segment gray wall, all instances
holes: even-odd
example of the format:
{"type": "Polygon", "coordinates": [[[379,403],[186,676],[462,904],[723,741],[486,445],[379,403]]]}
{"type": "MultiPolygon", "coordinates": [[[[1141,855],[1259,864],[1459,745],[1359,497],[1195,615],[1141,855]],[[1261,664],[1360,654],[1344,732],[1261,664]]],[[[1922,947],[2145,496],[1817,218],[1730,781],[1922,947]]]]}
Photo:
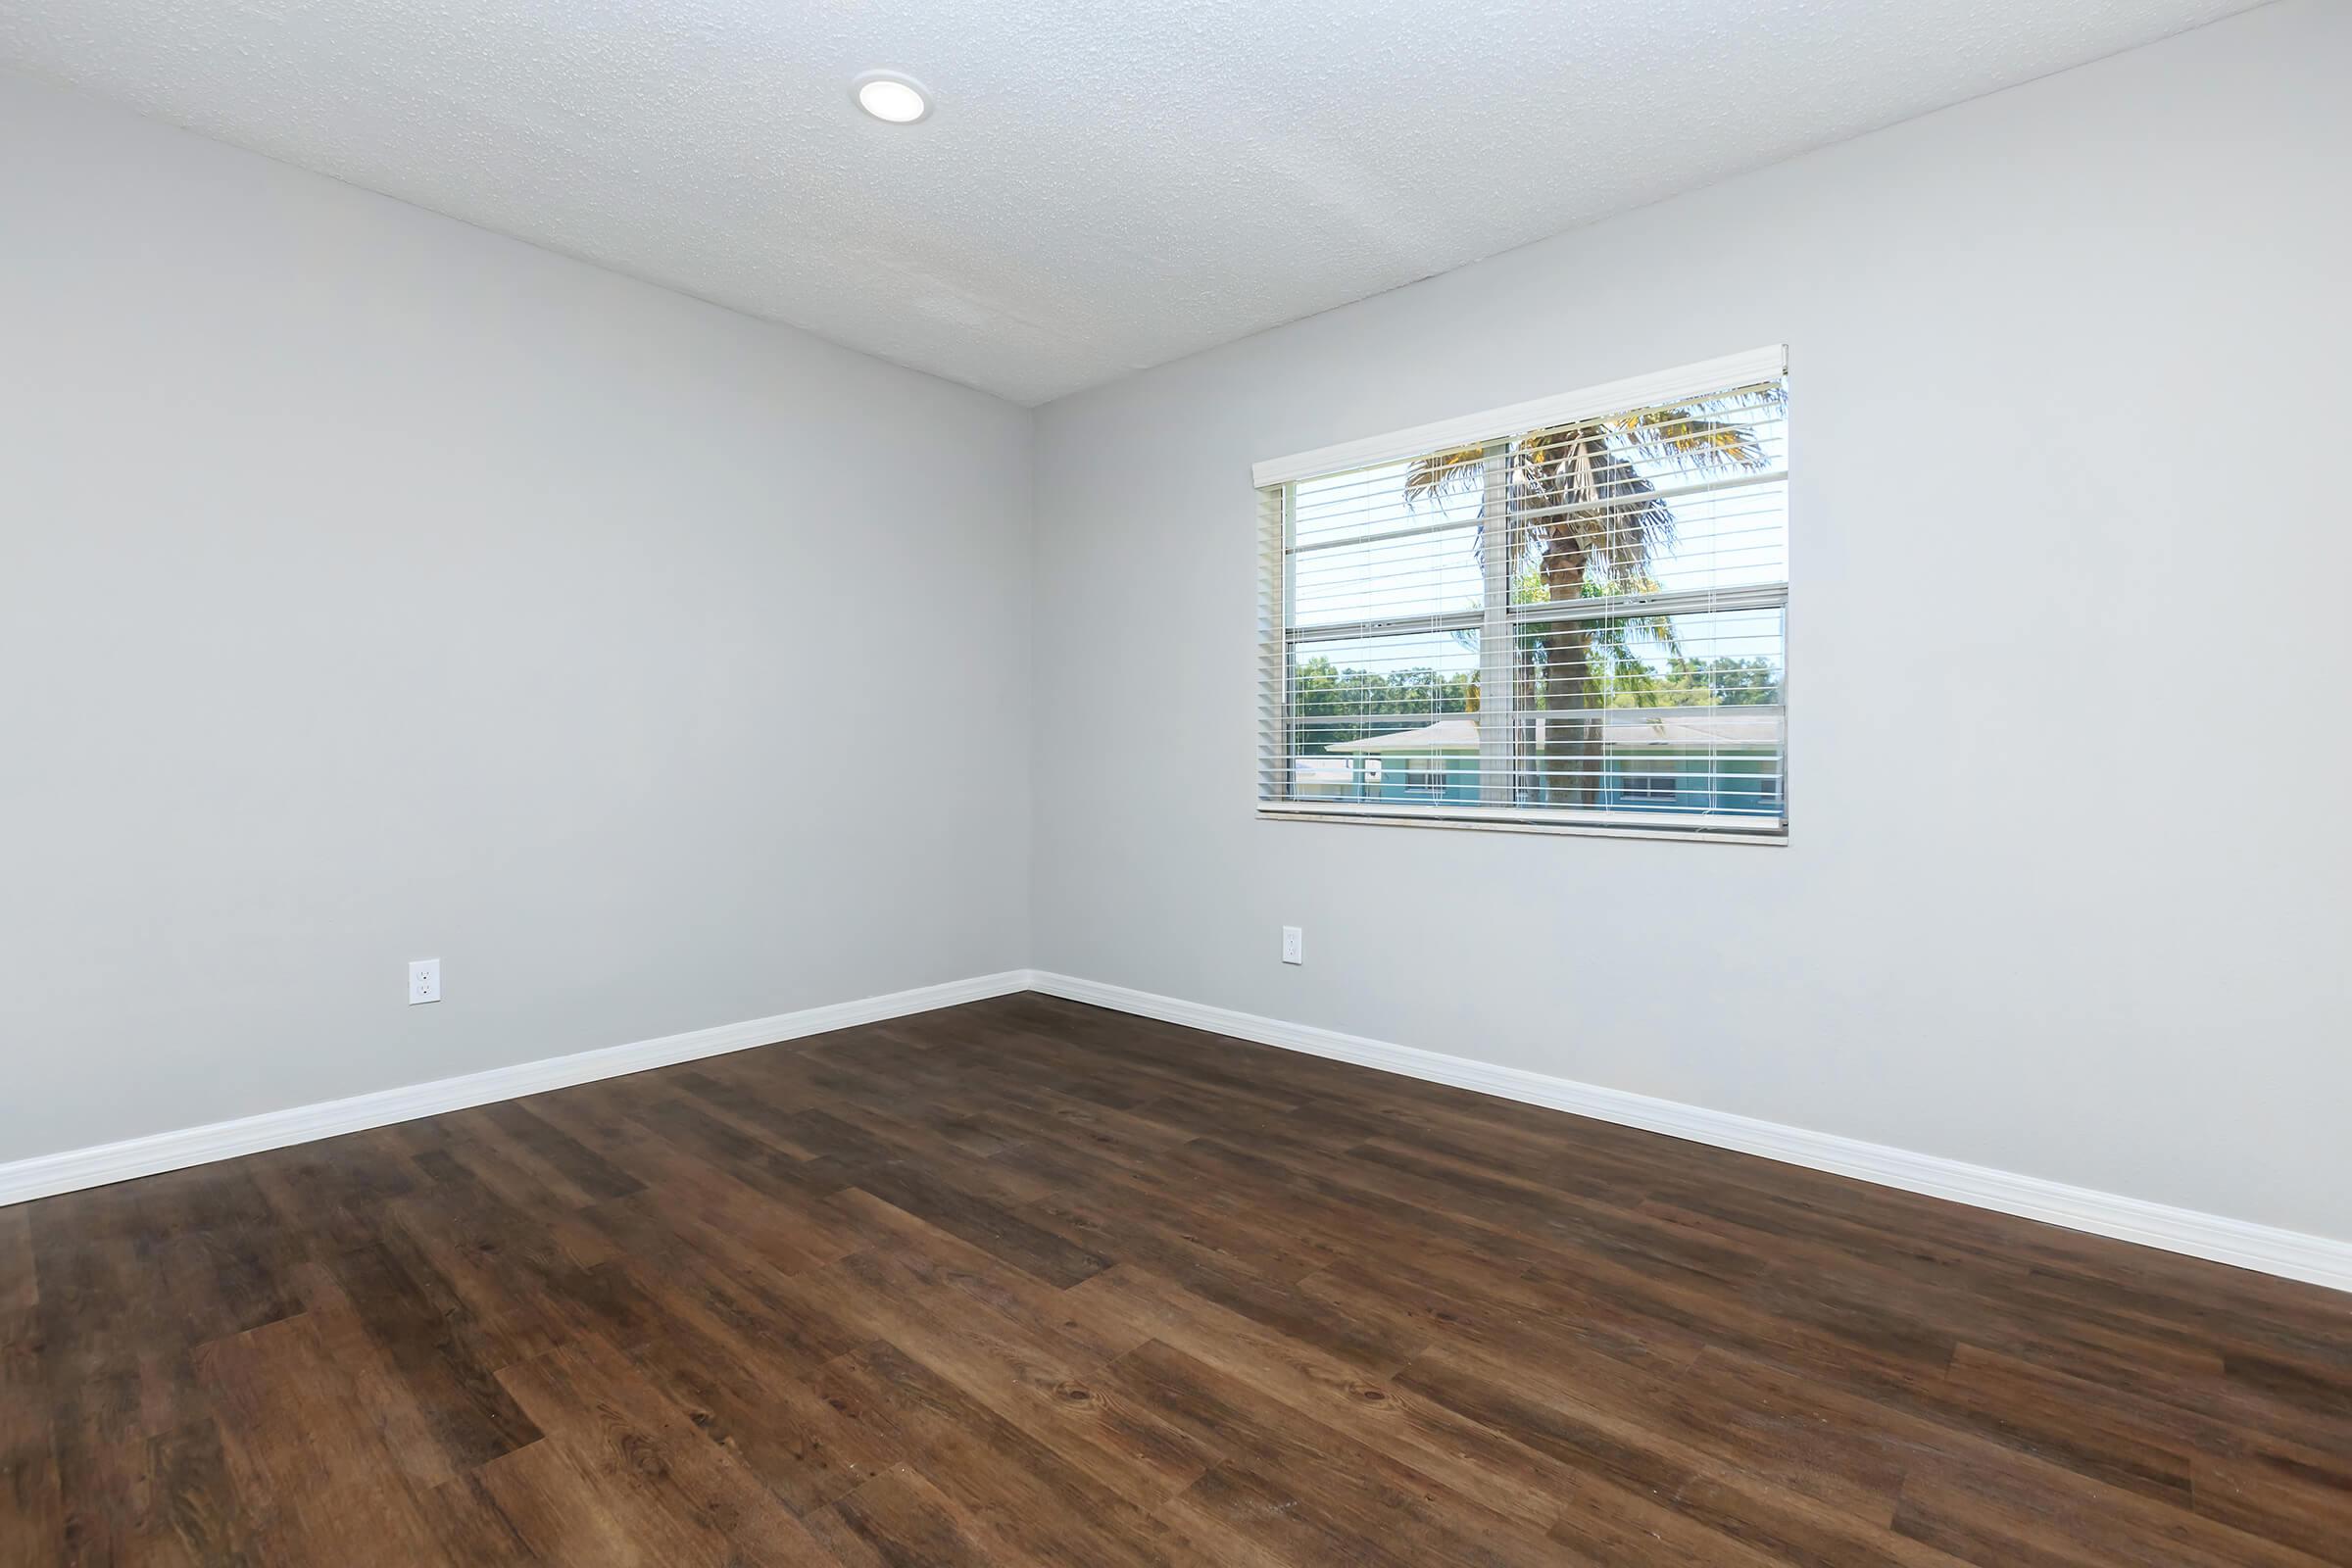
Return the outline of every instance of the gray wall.
{"type": "Polygon", "coordinates": [[[2352,570],[2339,422],[2352,343],[2352,214],[2342,165],[2352,141],[2352,6],[2286,4],[1878,134],[1048,407],[1039,421],[1036,963],[1041,967],[2339,1238],[2352,1238],[2352,1029],[2348,1029],[2346,604],[2352,570]],[[1784,850],[1272,822],[1252,818],[1254,461],[1777,341],[1792,352],[1791,846],[1784,850]],[[1277,962],[1282,922],[1306,928],[1307,965],[1277,962]]]}
{"type": "Polygon", "coordinates": [[[1020,409],[14,77],[0,77],[0,1161],[1021,965],[1027,956],[1029,415],[1020,409]],[[406,960],[441,956],[447,1001],[405,1006],[406,960]]]}

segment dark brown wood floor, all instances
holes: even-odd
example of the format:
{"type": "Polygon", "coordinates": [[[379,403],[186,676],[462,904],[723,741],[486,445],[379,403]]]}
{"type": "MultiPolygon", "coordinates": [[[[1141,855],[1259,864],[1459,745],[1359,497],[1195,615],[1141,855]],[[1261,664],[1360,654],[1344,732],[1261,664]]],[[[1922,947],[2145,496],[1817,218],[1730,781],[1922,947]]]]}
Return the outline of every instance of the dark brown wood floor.
{"type": "Polygon", "coordinates": [[[1034,996],[1023,995],[0,1211],[0,1563],[275,1564],[2155,1564],[2352,1562],[2352,1298],[1034,996]]]}

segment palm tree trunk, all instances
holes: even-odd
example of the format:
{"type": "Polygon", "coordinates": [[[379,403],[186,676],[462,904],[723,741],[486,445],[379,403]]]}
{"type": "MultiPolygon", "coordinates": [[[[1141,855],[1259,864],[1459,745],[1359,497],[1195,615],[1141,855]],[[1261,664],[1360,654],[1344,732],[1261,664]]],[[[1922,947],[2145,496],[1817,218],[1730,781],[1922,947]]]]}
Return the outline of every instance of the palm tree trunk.
{"type": "Polygon", "coordinates": [[[1544,682],[1544,738],[1543,750],[1548,801],[1555,806],[1586,807],[1599,804],[1598,775],[1601,752],[1591,659],[1592,640],[1589,628],[1563,626],[1549,643],[1544,682]]]}

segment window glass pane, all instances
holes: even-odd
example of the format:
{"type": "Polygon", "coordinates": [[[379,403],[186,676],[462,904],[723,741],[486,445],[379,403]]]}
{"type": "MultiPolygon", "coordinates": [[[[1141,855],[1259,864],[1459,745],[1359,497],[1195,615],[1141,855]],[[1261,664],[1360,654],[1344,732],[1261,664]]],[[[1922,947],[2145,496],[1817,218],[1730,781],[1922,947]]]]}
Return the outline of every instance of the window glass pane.
{"type": "Polygon", "coordinates": [[[1679,496],[1662,503],[1674,521],[1671,542],[1652,554],[1650,573],[1663,591],[1725,589],[1776,583],[1787,578],[1787,481],[1776,481],[1717,489],[1704,494],[1679,496]]]}
{"type": "Polygon", "coordinates": [[[1581,809],[1625,809],[1777,814],[1781,808],[1785,727],[1785,612],[1777,609],[1521,625],[1517,628],[1514,800],[1519,804],[1581,809]]]}
{"type": "Polygon", "coordinates": [[[1482,802],[1474,726],[1467,720],[1454,720],[1444,727],[1461,731],[1460,735],[1443,734],[1410,744],[1410,749],[1353,747],[1336,751],[1315,740],[1292,759],[1292,790],[1294,798],[1324,801],[1376,802],[1425,806],[1472,806],[1482,802]]]}
{"type": "Polygon", "coordinates": [[[1522,605],[1633,593],[1720,590],[1779,583],[1787,578],[1787,484],[1778,479],[1709,488],[1699,493],[1649,497],[1611,508],[1566,510],[1524,516],[1514,529],[1512,603],[1522,605]]]}
{"type": "Polygon", "coordinates": [[[1423,526],[1473,523],[1478,519],[1484,501],[1482,478],[1474,464],[1464,466],[1421,466],[1408,463],[1398,463],[1299,482],[1293,489],[1292,543],[1305,547],[1423,526]],[[1438,480],[1414,491],[1413,479],[1438,480]]]}
{"type": "Polygon", "coordinates": [[[1513,602],[1524,605],[1586,597],[1759,586],[1787,579],[1784,407],[1777,386],[1728,393],[1672,410],[1657,410],[1529,433],[1512,442],[1508,463],[1513,602]]]}
{"type": "Polygon", "coordinates": [[[1294,558],[1292,625],[1314,626],[1421,615],[1478,612],[1484,603],[1483,574],[1479,557],[1479,529],[1474,525],[1298,552],[1294,558]]]}
{"type": "Polygon", "coordinates": [[[1290,773],[1293,793],[1300,798],[1429,805],[1479,801],[1479,739],[1476,719],[1479,632],[1460,633],[1409,633],[1377,637],[1302,640],[1295,644],[1291,673],[1290,773]]]}
{"type": "Polygon", "coordinates": [[[1294,644],[1290,676],[1290,711],[1300,725],[1315,724],[1314,737],[1324,741],[1351,740],[1376,731],[1407,728],[1474,710],[1478,670],[1477,632],[1302,640],[1294,644]]]}

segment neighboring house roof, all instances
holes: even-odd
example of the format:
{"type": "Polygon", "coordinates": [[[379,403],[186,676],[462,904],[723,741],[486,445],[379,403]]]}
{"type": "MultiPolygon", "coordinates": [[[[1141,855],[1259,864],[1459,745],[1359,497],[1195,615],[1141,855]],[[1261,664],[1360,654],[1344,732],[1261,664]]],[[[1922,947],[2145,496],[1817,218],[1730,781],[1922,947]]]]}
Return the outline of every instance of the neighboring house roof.
{"type": "Polygon", "coordinates": [[[1785,712],[1780,707],[1752,706],[1604,710],[1603,743],[1613,747],[1697,748],[1718,747],[1778,747],[1783,739],[1785,712]]]}
{"type": "MultiPolygon", "coordinates": [[[[1605,746],[1671,749],[1728,747],[1774,747],[1781,743],[1784,711],[1774,706],[1734,706],[1730,707],[1600,710],[1605,746]]],[[[1391,755],[1409,753],[1472,753],[1480,748],[1476,720],[1465,717],[1442,720],[1426,726],[1331,744],[1326,752],[1391,755]]]]}
{"type": "Polygon", "coordinates": [[[1469,719],[1449,719],[1419,728],[1333,744],[1325,748],[1328,753],[1475,752],[1480,748],[1476,722],[1469,719]]]}

